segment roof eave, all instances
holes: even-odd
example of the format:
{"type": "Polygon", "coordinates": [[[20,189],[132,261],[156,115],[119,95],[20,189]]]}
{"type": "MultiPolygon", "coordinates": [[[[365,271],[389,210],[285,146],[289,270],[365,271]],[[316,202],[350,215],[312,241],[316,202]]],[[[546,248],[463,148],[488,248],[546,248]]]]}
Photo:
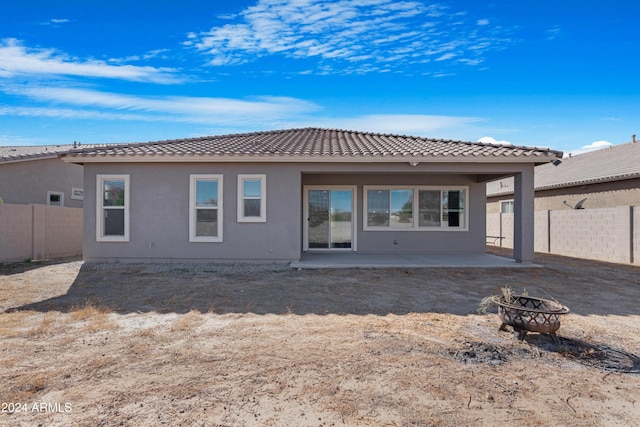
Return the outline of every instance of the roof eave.
{"type": "Polygon", "coordinates": [[[415,162],[420,163],[529,163],[540,164],[553,162],[557,157],[551,153],[538,156],[476,156],[472,155],[464,156],[399,156],[389,155],[367,156],[335,155],[281,155],[277,154],[257,155],[174,155],[169,154],[159,155],[142,155],[94,154],[86,156],[68,155],[61,156],[64,161],[70,163],[172,163],[176,162],[191,163],[411,163],[415,162]]]}
{"type": "Polygon", "coordinates": [[[51,159],[60,156],[56,153],[52,153],[47,155],[25,156],[18,157],[12,158],[8,158],[0,159],[0,164],[1,164],[24,162],[42,160],[51,159]]]}

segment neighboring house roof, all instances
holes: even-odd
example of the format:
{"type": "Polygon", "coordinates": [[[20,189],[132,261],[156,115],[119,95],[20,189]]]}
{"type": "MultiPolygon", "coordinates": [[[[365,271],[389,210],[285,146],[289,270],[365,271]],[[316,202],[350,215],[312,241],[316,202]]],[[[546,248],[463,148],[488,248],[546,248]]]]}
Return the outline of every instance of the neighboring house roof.
{"type": "Polygon", "coordinates": [[[45,158],[56,157],[60,154],[65,153],[71,150],[81,148],[89,148],[98,146],[96,145],[92,145],[65,144],[61,145],[51,145],[29,146],[0,146],[0,163],[43,159],[45,158]]]}
{"type": "Polygon", "coordinates": [[[409,161],[492,162],[525,162],[546,163],[562,156],[561,152],[540,148],[509,146],[395,135],[316,128],[297,129],[217,136],[131,144],[122,144],[70,151],[64,156],[66,161],[79,163],[94,162],[148,161],[153,162],[178,161],[260,161],[265,162],[300,161],[367,161],[409,161]]]}
{"type": "MultiPolygon", "coordinates": [[[[536,191],[590,184],[604,182],[616,181],[640,177],[640,142],[632,142],[565,158],[559,159],[551,163],[535,167],[535,176],[534,183],[536,191]]],[[[487,183],[487,196],[494,196],[513,194],[513,178],[507,178],[487,183]]]]}

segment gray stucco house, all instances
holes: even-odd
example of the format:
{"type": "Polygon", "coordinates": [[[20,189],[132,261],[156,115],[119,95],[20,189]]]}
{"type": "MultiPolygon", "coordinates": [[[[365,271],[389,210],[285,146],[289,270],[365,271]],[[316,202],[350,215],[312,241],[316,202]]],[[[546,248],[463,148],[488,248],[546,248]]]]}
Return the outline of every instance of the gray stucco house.
{"type": "MultiPolygon", "coordinates": [[[[631,142],[612,146],[607,148],[564,158],[536,167],[534,172],[535,210],[565,210],[577,207],[586,209],[603,208],[622,206],[640,206],[640,143],[633,134],[631,142]]],[[[510,177],[487,183],[488,213],[510,212],[513,195],[513,179],[510,177]]]]}
{"type": "Polygon", "coordinates": [[[550,150],[316,128],[296,129],[100,147],[72,151],[61,156],[66,162],[84,165],[84,256],[86,261],[213,261],[289,262],[299,260],[304,251],[360,252],[484,253],[486,249],[486,182],[509,176],[514,176],[516,221],[515,260],[524,263],[533,261],[533,243],[534,165],[555,161],[562,153],[550,150]]]}
{"type": "Polygon", "coordinates": [[[0,146],[0,197],[6,204],[40,204],[54,206],[76,207],[83,208],[83,170],[81,166],[60,161],[59,155],[77,147],[73,144],[60,145],[26,146],[0,146]]]}

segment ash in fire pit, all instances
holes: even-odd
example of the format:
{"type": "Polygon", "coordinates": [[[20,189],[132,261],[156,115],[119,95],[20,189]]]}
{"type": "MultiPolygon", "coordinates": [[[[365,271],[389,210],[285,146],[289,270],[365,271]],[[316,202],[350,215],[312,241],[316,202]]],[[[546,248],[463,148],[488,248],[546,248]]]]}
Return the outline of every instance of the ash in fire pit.
{"type": "Polygon", "coordinates": [[[501,365],[508,362],[511,357],[531,359],[539,358],[541,354],[532,352],[526,347],[513,346],[505,347],[482,342],[472,342],[466,341],[462,343],[462,348],[455,350],[450,350],[447,355],[460,362],[467,364],[486,364],[492,366],[501,365]]]}
{"type": "Polygon", "coordinates": [[[466,348],[451,353],[456,360],[465,363],[484,363],[492,365],[499,365],[505,363],[507,360],[504,350],[490,344],[474,342],[464,342],[466,348]]]}

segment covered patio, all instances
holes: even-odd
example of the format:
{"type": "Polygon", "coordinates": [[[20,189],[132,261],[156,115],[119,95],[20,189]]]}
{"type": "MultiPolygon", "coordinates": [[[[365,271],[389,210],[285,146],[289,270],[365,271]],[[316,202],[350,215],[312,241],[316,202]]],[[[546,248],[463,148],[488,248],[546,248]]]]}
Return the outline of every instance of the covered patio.
{"type": "Polygon", "coordinates": [[[461,253],[362,253],[358,252],[344,253],[332,253],[328,252],[322,253],[307,252],[302,254],[301,259],[291,263],[291,268],[306,269],[313,269],[330,268],[334,269],[345,268],[479,268],[539,268],[537,264],[517,262],[515,259],[486,253],[482,254],[472,253],[467,254],[461,253]]]}

